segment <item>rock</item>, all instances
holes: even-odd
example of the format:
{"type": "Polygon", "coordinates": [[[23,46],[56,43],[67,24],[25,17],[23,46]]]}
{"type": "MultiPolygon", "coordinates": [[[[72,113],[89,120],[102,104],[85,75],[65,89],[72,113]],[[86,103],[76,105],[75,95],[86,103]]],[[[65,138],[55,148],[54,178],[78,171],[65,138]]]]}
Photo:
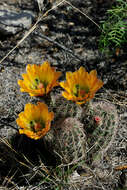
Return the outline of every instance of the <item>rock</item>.
{"type": "Polygon", "coordinates": [[[0,186],[0,190],[8,190],[8,188],[3,186],[0,186]]]}
{"type": "Polygon", "coordinates": [[[35,0],[35,2],[37,2],[40,12],[41,11],[43,10],[44,2],[44,0],[35,0]]]}
{"type": "Polygon", "coordinates": [[[23,11],[19,11],[15,9],[15,11],[13,8],[13,10],[8,6],[0,6],[0,33],[3,33],[1,34],[6,35],[13,34],[13,35],[20,31],[22,31],[24,29],[28,29],[30,28],[34,17],[33,17],[32,13],[24,10],[23,11]]]}

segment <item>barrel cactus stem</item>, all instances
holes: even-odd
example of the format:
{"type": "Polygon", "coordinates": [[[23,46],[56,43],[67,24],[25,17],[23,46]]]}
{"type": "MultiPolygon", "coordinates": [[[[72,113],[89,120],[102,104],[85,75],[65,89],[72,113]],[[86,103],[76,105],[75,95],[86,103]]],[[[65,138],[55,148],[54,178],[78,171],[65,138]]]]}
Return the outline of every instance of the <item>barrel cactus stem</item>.
{"type": "Polygon", "coordinates": [[[62,163],[67,164],[73,163],[71,164],[77,163],[80,161],[84,160],[86,155],[85,153],[86,151],[86,138],[83,127],[83,123],[82,125],[76,118],[69,117],[61,121],[59,121],[54,129],[54,149],[57,154],[60,155],[62,163]]]}

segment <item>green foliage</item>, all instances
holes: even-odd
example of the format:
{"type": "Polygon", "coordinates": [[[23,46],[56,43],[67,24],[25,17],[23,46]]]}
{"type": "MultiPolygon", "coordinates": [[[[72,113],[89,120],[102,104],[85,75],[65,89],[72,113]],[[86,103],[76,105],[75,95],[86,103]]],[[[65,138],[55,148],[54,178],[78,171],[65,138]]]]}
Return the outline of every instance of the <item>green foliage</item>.
{"type": "Polygon", "coordinates": [[[127,1],[123,0],[116,0],[116,6],[114,6],[109,10],[107,12],[107,19],[106,21],[102,21],[102,31],[99,43],[99,47],[102,52],[107,52],[109,53],[111,49],[121,48],[126,42],[127,44],[127,1]]]}

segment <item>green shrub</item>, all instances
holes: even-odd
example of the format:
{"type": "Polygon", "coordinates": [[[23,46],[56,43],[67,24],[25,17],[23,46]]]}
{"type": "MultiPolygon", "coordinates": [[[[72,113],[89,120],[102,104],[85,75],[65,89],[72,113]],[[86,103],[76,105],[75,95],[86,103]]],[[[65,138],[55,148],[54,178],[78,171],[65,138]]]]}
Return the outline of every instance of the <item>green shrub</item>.
{"type": "Polygon", "coordinates": [[[127,43],[127,1],[123,0],[116,0],[116,6],[114,6],[109,10],[107,12],[107,19],[108,20],[102,21],[102,26],[101,24],[102,29],[102,33],[101,34],[99,43],[99,47],[102,52],[106,52],[108,53],[112,50],[114,49],[115,50],[118,48],[120,48],[127,43]]]}

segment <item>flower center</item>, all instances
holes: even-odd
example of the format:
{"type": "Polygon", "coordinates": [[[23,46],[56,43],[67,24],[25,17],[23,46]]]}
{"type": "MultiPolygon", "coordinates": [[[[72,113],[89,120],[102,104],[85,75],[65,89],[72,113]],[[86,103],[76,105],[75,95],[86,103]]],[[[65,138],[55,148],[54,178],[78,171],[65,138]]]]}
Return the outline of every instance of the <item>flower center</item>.
{"type": "Polygon", "coordinates": [[[46,93],[46,90],[48,83],[47,81],[42,81],[38,78],[35,78],[32,86],[32,89],[40,89],[44,88],[44,89],[46,93]]]}
{"type": "Polygon", "coordinates": [[[30,130],[34,132],[35,133],[42,130],[44,127],[45,129],[45,125],[43,121],[39,121],[31,120],[29,123],[30,130]]]}
{"type": "Polygon", "coordinates": [[[46,93],[46,89],[48,85],[48,82],[46,81],[42,81],[43,86],[45,90],[46,93]]]}
{"type": "Polygon", "coordinates": [[[38,85],[40,84],[40,80],[37,78],[35,78],[32,83],[31,86],[31,88],[35,90],[36,89],[38,89],[38,85]]]}
{"type": "Polygon", "coordinates": [[[85,86],[82,87],[78,84],[77,84],[74,86],[73,93],[76,97],[82,96],[80,97],[84,97],[84,95],[89,93],[89,87],[85,86]]]}

